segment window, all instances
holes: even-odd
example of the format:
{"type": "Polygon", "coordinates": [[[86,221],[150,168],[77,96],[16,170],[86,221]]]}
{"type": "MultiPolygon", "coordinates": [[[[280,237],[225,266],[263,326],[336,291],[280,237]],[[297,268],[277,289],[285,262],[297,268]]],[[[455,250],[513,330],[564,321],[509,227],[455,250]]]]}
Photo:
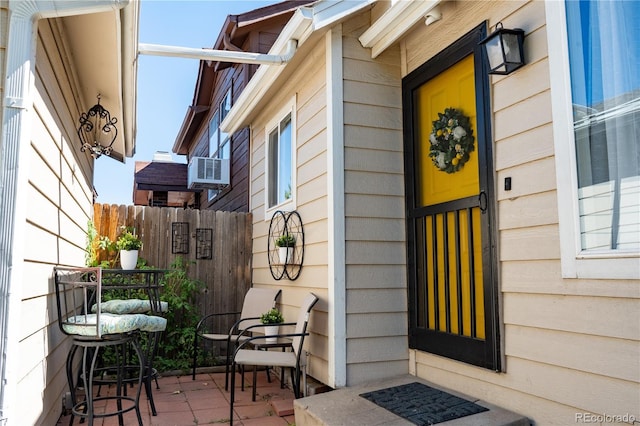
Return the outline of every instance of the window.
{"type": "Polygon", "coordinates": [[[267,127],[267,149],[266,153],[267,159],[267,210],[283,204],[293,200],[294,176],[294,151],[295,144],[293,139],[294,131],[293,133],[294,124],[292,112],[293,108],[290,106],[287,112],[279,115],[280,119],[267,127]]]}
{"type": "MultiPolygon", "coordinates": [[[[224,132],[220,129],[220,124],[224,119],[231,108],[231,89],[225,95],[209,124],[209,156],[213,158],[231,159],[231,139],[229,134],[224,132]]],[[[219,194],[220,190],[209,189],[208,192],[208,199],[211,200],[219,194]]]]}
{"type": "Polygon", "coordinates": [[[599,2],[570,0],[565,2],[546,2],[556,154],[563,277],[606,278],[638,278],[640,274],[639,262],[640,242],[640,81],[640,2],[599,2]]]}

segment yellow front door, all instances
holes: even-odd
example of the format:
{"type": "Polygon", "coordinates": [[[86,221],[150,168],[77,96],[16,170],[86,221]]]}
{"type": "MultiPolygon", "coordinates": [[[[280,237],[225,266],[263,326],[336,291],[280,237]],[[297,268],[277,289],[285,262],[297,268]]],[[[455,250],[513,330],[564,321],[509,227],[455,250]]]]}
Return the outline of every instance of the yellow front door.
{"type": "Polygon", "coordinates": [[[484,339],[484,321],[482,263],[471,260],[481,258],[480,208],[462,209],[445,207],[448,202],[479,196],[479,179],[478,156],[475,150],[470,152],[468,161],[455,173],[447,173],[439,169],[429,155],[431,145],[428,141],[433,128],[432,123],[448,108],[453,107],[470,119],[472,135],[476,133],[476,116],[473,54],[468,56],[417,89],[418,131],[419,139],[417,165],[418,176],[417,183],[418,205],[423,207],[441,205],[438,212],[425,217],[425,244],[428,273],[426,277],[427,285],[427,325],[430,329],[484,339]]]}
{"type": "Polygon", "coordinates": [[[479,26],[403,79],[403,99],[405,134],[405,162],[407,189],[408,238],[408,265],[410,318],[409,341],[410,347],[496,370],[500,368],[499,347],[497,267],[495,255],[495,223],[491,144],[488,95],[489,82],[486,65],[477,46],[487,30],[479,26]],[[460,139],[464,134],[473,136],[473,145],[468,144],[468,138],[460,139]],[[466,124],[457,126],[456,120],[466,124]]]}

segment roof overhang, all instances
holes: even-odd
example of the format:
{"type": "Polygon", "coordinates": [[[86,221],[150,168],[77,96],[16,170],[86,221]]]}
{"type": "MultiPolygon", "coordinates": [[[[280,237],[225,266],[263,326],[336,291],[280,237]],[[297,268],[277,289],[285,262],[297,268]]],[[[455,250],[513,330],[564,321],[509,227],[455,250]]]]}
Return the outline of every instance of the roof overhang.
{"type": "Polygon", "coordinates": [[[126,157],[132,157],[135,153],[136,116],[137,50],[140,1],[131,0],[124,7],[108,11],[69,16],[61,18],[65,31],[66,43],[69,49],[71,60],[75,69],[80,94],[78,103],[84,113],[97,103],[97,94],[101,96],[100,104],[117,118],[118,135],[114,143],[111,157],[124,163],[126,157]]]}
{"type": "Polygon", "coordinates": [[[414,26],[420,21],[424,21],[426,17],[442,0],[422,0],[420,1],[397,1],[388,9],[360,36],[359,40],[364,48],[371,48],[371,54],[372,58],[376,58],[390,46],[397,42],[414,26]]]}
{"type": "MultiPolygon", "coordinates": [[[[181,155],[186,155],[193,140],[208,112],[215,85],[217,72],[221,71],[237,63],[252,63],[246,60],[233,59],[234,51],[246,57],[252,55],[266,57],[270,55],[258,55],[243,51],[242,48],[251,32],[268,21],[271,25],[279,23],[284,27],[296,10],[300,7],[313,3],[318,0],[289,0],[253,10],[237,15],[228,15],[215,43],[211,49],[201,49],[190,57],[201,58],[192,104],[188,107],[182,124],[172,147],[172,151],[181,155]]],[[[288,43],[295,42],[295,48],[285,55],[286,59],[279,63],[287,62],[297,48],[297,41],[291,39],[288,43]]],[[[195,49],[183,48],[181,52],[177,49],[177,54],[187,58],[187,52],[195,49]]],[[[284,59],[282,55],[271,55],[273,59],[279,58],[284,59]]],[[[268,63],[264,61],[255,63],[268,63]]],[[[288,47],[294,46],[290,43],[288,47]]]]}
{"type": "Polygon", "coordinates": [[[288,42],[293,39],[298,41],[298,48],[291,62],[281,65],[261,65],[251,79],[221,124],[222,130],[231,134],[235,133],[239,129],[249,124],[250,120],[256,115],[262,105],[270,98],[269,94],[273,92],[275,83],[281,80],[297,66],[299,60],[304,57],[313,46],[312,40],[316,40],[325,30],[347,18],[372,6],[376,0],[336,0],[331,1],[319,1],[311,6],[301,7],[296,11],[276,40],[268,54],[279,55],[286,51],[288,42]]]}

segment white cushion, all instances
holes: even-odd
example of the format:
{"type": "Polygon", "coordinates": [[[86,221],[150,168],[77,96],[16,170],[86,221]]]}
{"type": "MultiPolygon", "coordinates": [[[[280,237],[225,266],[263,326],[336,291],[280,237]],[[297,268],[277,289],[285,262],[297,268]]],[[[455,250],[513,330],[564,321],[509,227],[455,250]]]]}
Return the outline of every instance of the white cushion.
{"type": "MultiPolygon", "coordinates": [[[[124,300],[116,299],[101,302],[101,313],[124,314],[131,314],[151,312],[151,303],[149,300],[141,299],[126,299],[124,300]]],[[[168,302],[162,301],[160,304],[160,312],[168,312],[168,302]]],[[[97,310],[97,306],[95,303],[91,309],[94,314],[97,310]]]]}
{"type": "MultiPolygon", "coordinates": [[[[101,313],[100,318],[100,327],[101,335],[118,334],[127,333],[137,330],[151,332],[163,331],[166,329],[167,319],[160,317],[141,314],[133,314],[117,315],[105,313],[101,313]]],[[[72,335],[89,336],[97,336],[97,314],[88,314],[71,317],[62,325],[65,332],[72,335]]]]}

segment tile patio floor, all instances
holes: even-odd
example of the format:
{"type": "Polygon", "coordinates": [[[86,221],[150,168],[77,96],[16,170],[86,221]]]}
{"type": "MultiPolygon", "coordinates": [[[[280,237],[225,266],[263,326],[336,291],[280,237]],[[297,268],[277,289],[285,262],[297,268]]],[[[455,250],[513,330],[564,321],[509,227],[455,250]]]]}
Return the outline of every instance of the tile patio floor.
{"type": "MultiPolygon", "coordinates": [[[[225,373],[199,373],[194,382],[190,376],[168,376],[159,378],[159,390],[154,385],[153,394],[158,416],[151,416],[149,404],[143,389],[140,398],[140,403],[143,422],[144,426],[188,426],[212,424],[217,425],[229,425],[229,403],[230,393],[224,390],[225,373]]],[[[251,372],[245,375],[245,392],[240,391],[240,374],[236,380],[236,399],[234,405],[234,425],[242,426],[287,426],[295,423],[293,412],[293,394],[288,388],[280,389],[280,381],[272,374],[272,382],[268,384],[265,372],[259,371],[258,378],[256,402],[251,402],[251,372]],[[285,411],[291,409],[291,414],[281,417],[277,414],[276,410],[285,411]]],[[[118,425],[118,416],[113,416],[95,420],[93,425],[100,426],[118,425]]],[[[137,425],[135,412],[131,411],[124,414],[124,425],[137,425]]],[[[69,415],[60,418],[58,425],[69,425],[69,415]]],[[[105,406],[104,402],[98,402],[96,408],[105,406]]],[[[77,417],[73,424],[81,424],[77,417]]],[[[102,396],[106,391],[103,386],[102,396]]],[[[109,392],[115,391],[110,387],[109,392]]]]}

